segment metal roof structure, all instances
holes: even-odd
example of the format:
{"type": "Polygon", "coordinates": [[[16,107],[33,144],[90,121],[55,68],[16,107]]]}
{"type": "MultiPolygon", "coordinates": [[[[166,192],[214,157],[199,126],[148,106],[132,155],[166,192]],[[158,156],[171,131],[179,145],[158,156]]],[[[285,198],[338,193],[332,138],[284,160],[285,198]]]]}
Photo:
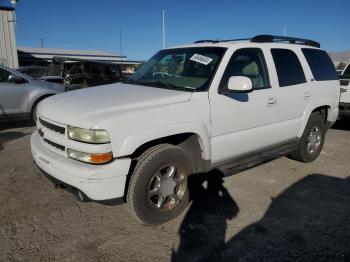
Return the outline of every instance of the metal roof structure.
{"type": "Polygon", "coordinates": [[[20,60],[23,59],[25,60],[30,59],[36,59],[51,60],[55,56],[61,56],[80,59],[91,59],[101,61],[108,61],[113,62],[126,60],[127,58],[126,56],[122,56],[118,54],[111,53],[102,51],[90,50],[72,50],[68,49],[48,48],[41,48],[21,47],[17,47],[18,55],[20,60]]]}

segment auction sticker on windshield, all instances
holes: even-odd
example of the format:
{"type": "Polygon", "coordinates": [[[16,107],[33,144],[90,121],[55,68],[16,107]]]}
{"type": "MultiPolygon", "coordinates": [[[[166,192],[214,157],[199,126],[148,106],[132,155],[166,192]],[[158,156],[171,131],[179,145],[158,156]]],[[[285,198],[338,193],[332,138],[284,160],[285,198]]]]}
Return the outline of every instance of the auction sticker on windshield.
{"type": "Polygon", "coordinates": [[[202,55],[196,54],[195,54],[189,59],[191,60],[202,64],[207,65],[212,61],[214,60],[210,58],[202,55]]]}

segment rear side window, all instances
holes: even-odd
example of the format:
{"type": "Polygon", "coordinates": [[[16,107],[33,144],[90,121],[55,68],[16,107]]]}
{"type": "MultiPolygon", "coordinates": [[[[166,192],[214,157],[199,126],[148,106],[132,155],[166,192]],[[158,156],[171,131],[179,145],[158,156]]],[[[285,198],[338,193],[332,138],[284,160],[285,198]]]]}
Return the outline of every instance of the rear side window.
{"type": "Polygon", "coordinates": [[[302,48],[302,51],[309,65],[315,80],[317,81],[338,80],[337,74],[333,63],[328,55],[325,51],[314,49],[306,48],[302,48]]]}
{"type": "Polygon", "coordinates": [[[281,87],[300,84],[306,82],[305,76],[300,62],[297,56],[293,51],[286,49],[271,49],[272,56],[275,64],[278,77],[279,85],[281,87]]]}

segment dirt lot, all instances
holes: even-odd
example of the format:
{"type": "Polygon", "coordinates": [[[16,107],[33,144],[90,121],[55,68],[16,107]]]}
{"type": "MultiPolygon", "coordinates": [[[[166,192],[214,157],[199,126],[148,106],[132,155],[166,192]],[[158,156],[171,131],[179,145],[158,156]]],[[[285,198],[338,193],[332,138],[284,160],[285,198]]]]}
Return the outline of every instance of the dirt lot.
{"type": "Polygon", "coordinates": [[[33,163],[29,145],[30,135],[34,128],[27,123],[0,124],[0,261],[200,261],[290,261],[294,260],[305,261],[350,261],[350,121],[339,124],[328,132],[325,147],[319,159],[311,164],[301,164],[285,158],[279,159],[227,178],[222,181],[212,174],[207,182],[207,188],[194,181],[192,192],[193,204],[177,219],[161,226],[147,227],[138,224],[128,214],[126,206],[109,206],[94,202],[84,203],[76,201],[72,194],[62,189],[56,189],[39,171],[33,163]]]}

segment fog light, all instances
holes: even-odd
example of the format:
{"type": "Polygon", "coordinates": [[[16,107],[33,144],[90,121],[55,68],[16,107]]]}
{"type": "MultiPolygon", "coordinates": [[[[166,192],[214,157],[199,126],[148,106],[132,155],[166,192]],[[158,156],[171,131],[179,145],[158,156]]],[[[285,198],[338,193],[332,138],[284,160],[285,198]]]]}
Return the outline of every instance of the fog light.
{"type": "Polygon", "coordinates": [[[113,155],[112,152],[104,153],[87,153],[71,149],[67,149],[67,151],[68,157],[79,161],[94,164],[101,164],[109,162],[113,159],[113,155]]]}

